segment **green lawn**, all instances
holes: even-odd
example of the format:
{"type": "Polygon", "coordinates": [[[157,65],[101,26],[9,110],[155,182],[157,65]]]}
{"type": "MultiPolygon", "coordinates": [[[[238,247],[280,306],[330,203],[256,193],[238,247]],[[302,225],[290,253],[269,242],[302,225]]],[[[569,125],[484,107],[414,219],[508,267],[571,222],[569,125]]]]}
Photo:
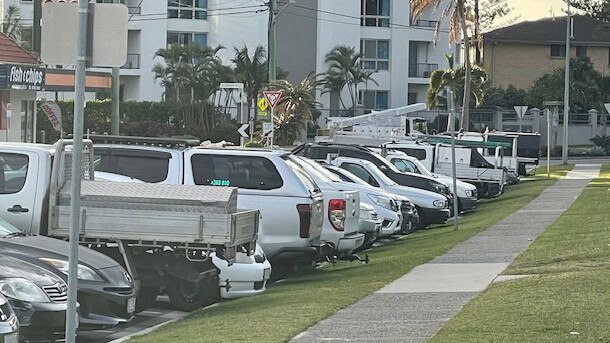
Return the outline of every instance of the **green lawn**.
{"type": "Polygon", "coordinates": [[[470,303],[434,337],[433,342],[610,342],[610,165],[605,165],[599,178],[590,183],[573,206],[567,211],[517,259],[509,267],[504,274],[516,274],[535,275],[527,278],[494,284],[470,303]]]}
{"type": "Polygon", "coordinates": [[[305,329],[405,274],[414,267],[443,254],[455,245],[490,226],[528,203],[569,170],[572,166],[553,166],[553,179],[546,180],[546,174],[507,188],[506,193],[496,199],[482,201],[479,210],[462,218],[459,231],[453,231],[453,225],[421,231],[368,252],[371,262],[367,265],[356,262],[340,262],[271,286],[266,293],[254,297],[222,302],[217,306],[193,313],[186,319],[163,327],[151,334],[135,338],[133,342],[284,342],[305,329]]]}

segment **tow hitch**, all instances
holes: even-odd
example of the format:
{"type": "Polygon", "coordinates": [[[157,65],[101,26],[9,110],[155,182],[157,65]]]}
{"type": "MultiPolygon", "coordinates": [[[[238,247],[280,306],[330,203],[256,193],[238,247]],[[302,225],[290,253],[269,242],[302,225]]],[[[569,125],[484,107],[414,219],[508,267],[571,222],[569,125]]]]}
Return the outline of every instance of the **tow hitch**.
{"type": "Polygon", "coordinates": [[[351,254],[341,258],[343,259],[351,262],[355,261],[359,261],[364,263],[367,264],[369,263],[369,257],[367,253],[364,258],[362,258],[356,254],[351,254]]]}

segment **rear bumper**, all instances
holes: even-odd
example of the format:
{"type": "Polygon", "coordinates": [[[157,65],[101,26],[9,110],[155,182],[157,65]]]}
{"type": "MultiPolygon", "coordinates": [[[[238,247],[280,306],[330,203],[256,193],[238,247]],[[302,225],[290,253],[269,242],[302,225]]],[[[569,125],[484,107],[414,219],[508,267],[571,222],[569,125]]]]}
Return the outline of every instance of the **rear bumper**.
{"type": "Polygon", "coordinates": [[[350,234],[343,237],[339,239],[338,243],[336,248],[338,255],[348,254],[359,247],[364,244],[365,240],[365,235],[361,233],[353,233],[355,234],[350,234]]]}

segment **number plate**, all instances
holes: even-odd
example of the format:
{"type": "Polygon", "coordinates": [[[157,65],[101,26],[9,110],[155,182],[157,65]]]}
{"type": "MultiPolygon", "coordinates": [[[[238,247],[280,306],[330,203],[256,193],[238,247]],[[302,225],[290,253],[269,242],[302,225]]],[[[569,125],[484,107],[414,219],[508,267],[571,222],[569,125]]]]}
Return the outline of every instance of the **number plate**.
{"type": "Polygon", "coordinates": [[[3,342],[6,343],[18,343],[19,340],[17,332],[12,334],[8,334],[10,335],[5,336],[3,342]]]}
{"type": "Polygon", "coordinates": [[[127,302],[127,313],[131,313],[135,312],[136,302],[136,298],[129,298],[127,302]]]}
{"type": "Polygon", "coordinates": [[[271,272],[271,268],[266,268],[265,270],[264,268],[264,273],[263,280],[268,280],[270,277],[271,272]]]}

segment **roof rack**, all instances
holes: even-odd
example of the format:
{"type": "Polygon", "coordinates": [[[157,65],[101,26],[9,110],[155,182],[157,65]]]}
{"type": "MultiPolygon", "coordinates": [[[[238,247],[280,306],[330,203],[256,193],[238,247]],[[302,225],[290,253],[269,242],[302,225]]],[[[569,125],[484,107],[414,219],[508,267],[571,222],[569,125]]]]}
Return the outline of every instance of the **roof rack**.
{"type": "Polygon", "coordinates": [[[199,146],[201,142],[196,139],[168,138],[154,137],[126,136],[104,135],[86,135],[86,138],[98,144],[119,144],[126,145],[149,146],[160,147],[174,149],[185,149],[189,147],[194,147],[199,146]]]}

